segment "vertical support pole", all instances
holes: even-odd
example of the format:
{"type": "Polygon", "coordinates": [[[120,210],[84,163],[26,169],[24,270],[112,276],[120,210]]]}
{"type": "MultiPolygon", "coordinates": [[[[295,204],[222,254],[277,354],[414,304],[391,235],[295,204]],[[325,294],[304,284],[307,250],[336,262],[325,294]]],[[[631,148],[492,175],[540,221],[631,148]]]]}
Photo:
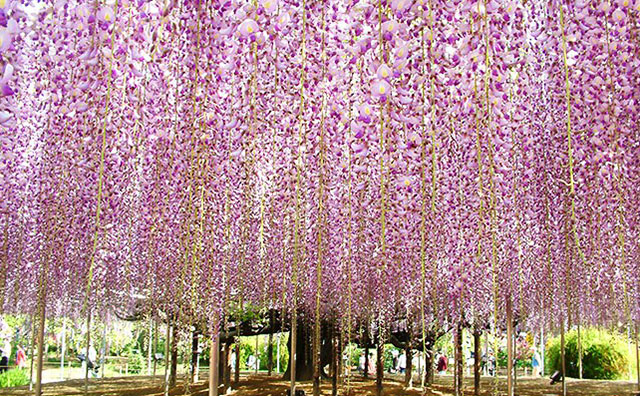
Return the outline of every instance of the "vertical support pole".
{"type": "Polygon", "coordinates": [[[637,380],[637,388],[636,388],[640,393],[640,355],[638,335],[638,326],[636,323],[635,328],[635,338],[636,360],[637,380]]]}
{"type": "MultiPolygon", "coordinates": [[[[632,349],[633,347],[632,336],[631,326],[630,322],[627,326],[628,340],[627,338],[628,348],[628,352],[629,350],[628,356],[631,357],[632,355],[632,349]]],[[[633,381],[633,375],[632,370],[633,364],[630,358],[629,360],[628,370],[629,372],[629,381],[633,381]]]]}
{"type": "Polygon", "coordinates": [[[567,395],[566,380],[566,372],[565,349],[565,327],[564,318],[561,318],[560,330],[561,336],[561,360],[562,382],[562,395],[565,396],[567,395]]]}
{"type": "Polygon", "coordinates": [[[518,330],[514,325],[513,344],[513,376],[514,380],[513,381],[513,392],[515,396],[515,394],[517,390],[517,358],[517,344],[518,330]]]}
{"type": "Polygon", "coordinates": [[[506,304],[507,326],[507,396],[513,396],[513,329],[513,321],[512,304],[511,297],[508,295],[506,304]]]}
{"type": "Polygon", "coordinates": [[[365,338],[367,344],[365,346],[365,362],[364,373],[364,377],[366,380],[369,376],[368,368],[369,366],[369,353],[368,342],[368,338],[369,337],[365,338]]]}
{"type": "MultiPolygon", "coordinates": [[[[150,316],[149,321],[148,341],[147,366],[147,375],[151,376],[152,364],[152,340],[153,334],[152,319],[150,316]]],[[[105,350],[105,356],[106,354],[106,348],[105,350]]],[[[105,334],[106,332],[106,327],[105,329],[105,334]]]]}
{"type": "Polygon", "coordinates": [[[166,332],[165,345],[165,354],[164,377],[164,395],[169,396],[169,373],[170,353],[171,331],[171,324],[169,316],[167,316],[166,332]]]}
{"type": "Polygon", "coordinates": [[[225,346],[224,376],[223,380],[224,384],[224,394],[226,394],[230,391],[231,387],[231,365],[230,360],[232,355],[231,352],[231,343],[226,343],[225,346]]]}
{"type": "Polygon", "coordinates": [[[239,332],[238,330],[238,336],[236,337],[235,352],[235,365],[234,378],[234,382],[237,386],[239,382],[240,370],[240,339],[239,332]]]}
{"type": "Polygon", "coordinates": [[[268,376],[272,376],[273,366],[273,338],[274,316],[274,312],[275,311],[271,310],[270,315],[270,327],[268,339],[267,352],[267,366],[268,376]]]}
{"type": "Polygon", "coordinates": [[[473,334],[474,342],[474,396],[479,396],[480,392],[480,382],[481,352],[481,335],[479,329],[475,325],[473,334]]]}
{"type": "MultiPolygon", "coordinates": [[[[45,295],[43,290],[41,290],[39,298],[38,321],[39,319],[37,342],[38,346],[37,357],[37,369],[35,389],[35,396],[42,396],[42,378],[43,364],[44,342],[45,320],[45,295]]],[[[33,355],[32,358],[33,361],[33,355]]]]}
{"type": "Polygon", "coordinates": [[[209,396],[218,396],[219,372],[219,344],[220,336],[214,334],[211,339],[210,356],[209,381],[209,396]]]}
{"type": "Polygon", "coordinates": [[[91,341],[91,307],[87,305],[87,327],[85,357],[85,361],[84,384],[84,395],[87,396],[88,392],[88,386],[89,366],[88,361],[89,363],[89,356],[91,341]]]}
{"type": "Polygon", "coordinates": [[[295,396],[296,384],[296,374],[297,340],[297,315],[296,310],[294,305],[291,321],[291,339],[290,362],[291,367],[290,370],[290,395],[295,396]]]}
{"type": "Polygon", "coordinates": [[[64,366],[65,362],[66,344],[66,331],[67,323],[65,317],[61,320],[63,321],[63,325],[61,337],[61,344],[62,342],[61,351],[60,373],[60,380],[63,381],[64,379],[64,366]]]}
{"type": "Polygon", "coordinates": [[[153,360],[153,374],[154,378],[156,376],[157,364],[157,360],[155,354],[157,353],[158,347],[158,323],[156,318],[154,318],[154,344],[153,349],[154,353],[153,360]]]}
{"type": "Polygon", "coordinates": [[[541,326],[540,333],[540,341],[541,355],[540,370],[541,370],[540,374],[543,378],[545,375],[545,349],[544,330],[544,326],[541,326]]]}
{"type": "Polygon", "coordinates": [[[460,321],[458,324],[455,348],[455,384],[456,396],[462,396],[463,376],[463,347],[462,349],[463,331],[462,324],[460,321]]]}
{"type": "Polygon", "coordinates": [[[383,384],[384,368],[383,364],[384,346],[381,328],[379,326],[378,330],[378,334],[376,360],[376,396],[383,396],[383,384]]]}
{"type": "Polygon", "coordinates": [[[195,328],[192,333],[192,346],[190,374],[191,374],[191,381],[194,383],[198,381],[198,377],[199,349],[199,338],[195,328]]]}
{"type": "Polygon", "coordinates": [[[177,341],[178,333],[175,322],[172,327],[171,348],[171,363],[169,381],[169,388],[175,388],[177,381],[177,375],[178,353],[178,343],[177,341]]]}
{"type": "Polygon", "coordinates": [[[31,361],[30,364],[30,373],[29,390],[32,391],[34,385],[33,376],[35,357],[34,353],[37,336],[36,318],[36,314],[31,314],[31,336],[30,349],[29,356],[31,361]]]}
{"type": "Polygon", "coordinates": [[[332,396],[337,396],[337,388],[338,380],[339,364],[341,353],[338,352],[338,338],[339,336],[335,330],[332,339],[332,344],[333,358],[331,362],[332,386],[332,396]]]}

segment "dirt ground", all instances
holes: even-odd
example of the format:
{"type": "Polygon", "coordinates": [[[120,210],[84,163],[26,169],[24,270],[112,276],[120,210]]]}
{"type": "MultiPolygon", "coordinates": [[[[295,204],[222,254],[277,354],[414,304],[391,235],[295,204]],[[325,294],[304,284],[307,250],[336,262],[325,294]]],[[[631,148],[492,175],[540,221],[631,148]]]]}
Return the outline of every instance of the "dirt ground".
{"type": "MultiPolygon", "coordinates": [[[[90,380],[88,394],[94,396],[162,396],[163,377],[132,376],[126,377],[90,380]]],[[[571,380],[567,382],[569,396],[621,396],[638,395],[633,382],[619,381],[571,380]]],[[[288,388],[288,381],[284,381],[279,377],[268,377],[264,375],[242,376],[239,386],[228,394],[242,396],[283,396],[288,388]]],[[[550,385],[547,379],[519,379],[516,395],[523,396],[555,396],[561,394],[561,385],[550,385]]],[[[51,396],[83,395],[83,379],[44,384],[44,395],[51,396]]],[[[385,378],[384,386],[385,396],[418,396],[423,394],[419,389],[404,389],[398,377],[385,378]]],[[[375,394],[375,381],[355,377],[350,381],[351,387],[350,396],[367,396],[375,394]]],[[[447,396],[452,394],[453,377],[449,376],[438,376],[435,385],[424,394],[430,396],[447,396]]],[[[483,378],[481,396],[505,395],[505,378],[500,378],[497,382],[492,378],[483,378]],[[493,393],[497,383],[498,393],[493,393]]],[[[184,393],[184,383],[180,380],[177,387],[171,391],[171,395],[208,396],[208,384],[202,381],[191,385],[189,393],[184,393]]],[[[33,395],[27,387],[0,390],[0,395],[13,396],[22,396],[33,395]]],[[[465,382],[464,395],[473,395],[472,379],[468,378],[465,382]]],[[[331,395],[331,384],[325,381],[322,386],[322,396],[331,395]]],[[[304,390],[310,396],[312,387],[310,382],[299,384],[299,388],[304,390]]],[[[347,395],[345,383],[339,388],[339,395],[347,395]]]]}

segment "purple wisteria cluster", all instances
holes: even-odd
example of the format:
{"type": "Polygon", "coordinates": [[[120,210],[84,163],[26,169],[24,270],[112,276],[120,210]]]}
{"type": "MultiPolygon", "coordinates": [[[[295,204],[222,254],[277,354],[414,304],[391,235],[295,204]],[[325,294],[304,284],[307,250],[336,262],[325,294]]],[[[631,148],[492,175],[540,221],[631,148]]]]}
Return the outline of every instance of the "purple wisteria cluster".
{"type": "Polygon", "coordinates": [[[562,319],[601,324],[639,321],[640,315],[640,0],[517,1],[501,0],[330,0],[188,1],[160,0],[28,1],[0,0],[0,305],[4,312],[34,313],[39,297],[46,302],[46,314],[77,316],[86,306],[98,313],[142,299],[147,307],[205,323],[214,331],[226,316],[243,305],[314,313],[347,321],[405,316],[430,323],[491,323],[504,320],[506,301],[512,299],[515,315],[536,326],[562,319]]]}

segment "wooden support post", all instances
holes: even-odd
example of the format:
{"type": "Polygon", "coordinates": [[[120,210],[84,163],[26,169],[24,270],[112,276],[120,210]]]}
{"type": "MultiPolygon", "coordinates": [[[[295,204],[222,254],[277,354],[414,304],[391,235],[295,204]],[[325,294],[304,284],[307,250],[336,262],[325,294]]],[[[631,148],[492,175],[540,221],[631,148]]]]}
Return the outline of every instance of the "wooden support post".
{"type": "Polygon", "coordinates": [[[211,340],[210,351],[210,357],[209,380],[209,396],[218,396],[219,370],[219,335],[213,335],[211,340]]]}
{"type": "Polygon", "coordinates": [[[155,355],[157,353],[158,343],[158,325],[157,318],[154,317],[154,335],[153,356],[153,374],[154,378],[156,376],[157,364],[157,359],[155,355]]]}
{"type": "Polygon", "coordinates": [[[517,352],[517,340],[518,332],[516,327],[514,325],[514,328],[513,332],[514,332],[512,341],[513,347],[513,392],[515,395],[517,388],[517,358],[516,360],[517,352]]]}
{"type": "Polygon", "coordinates": [[[565,349],[565,327],[564,318],[562,317],[560,326],[561,340],[561,360],[562,382],[562,395],[565,396],[567,395],[566,380],[566,372],[565,349]]]}
{"type": "MultiPolygon", "coordinates": [[[[153,328],[153,324],[152,317],[149,317],[148,343],[147,344],[147,375],[151,376],[152,364],[152,352],[153,328]]],[[[106,348],[106,341],[105,344],[105,358],[107,353],[106,348]]],[[[106,324],[105,326],[105,340],[106,338],[106,324]]],[[[103,363],[103,367],[104,369],[104,365],[103,363]]],[[[106,358],[105,361],[106,363],[106,358]]]]}
{"type": "Polygon", "coordinates": [[[199,338],[196,330],[193,330],[192,335],[192,340],[191,361],[191,365],[190,369],[191,381],[194,383],[198,381],[198,377],[199,373],[198,374],[199,351],[199,338]]]}
{"type": "Polygon", "coordinates": [[[231,387],[231,364],[230,360],[232,355],[231,352],[231,343],[227,343],[225,344],[224,367],[223,379],[224,387],[224,394],[226,394],[230,391],[231,387]]]}
{"type": "Polygon", "coordinates": [[[637,385],[637,389],[640,393],[640,351],[638,347],[639,347],[638,332],[638,326],[636,323],[635,328],[635,336],[636,362],[637,378],[637,382],[636,387],[637,385]]]}
{"type": "Polygon", "coordinates": [[[87,396],[88,394],[88,387],[89,365],[89,360],[91,341],[91,336],[90,338],[91,330],[91,307],[87,305],[87,328],[85,356],[85,362],[84,385],[84,395],[87,396]]]}
{"type": "Polygon", "coordinates": [[[37,369],[35,389],[35,396],[42,396],[42,377],[43,365],[44,343],[45,319],[45,295],[44,290],[41,290],[40,293],[38,305],[38,330],[37,341],[38,347],[37,354],[37,369]]]}
{"type": "Polygon", "coordinates": [[[543,378],[545,375],[545,349],[544,332],[544,328],[545,327],[541,326],[540,333],[540,341],[541,355],[540,370],[540,374],[543,378]]]}
{"type": "Polygon", "coordinates": [[[338,338],[341,336],[334,330],[333,336],[331,340],[333,352],[333,359],[331,359],[331,396],[338,396],[338,373],[340,369],[339,366],[340,358],[343,354],[338,351],[338,338]]]}
{"type": "Polygon", "coordinates": [[[171,333],[171,324],[170,319],[171,318],[167,317],[166,331],[165,348],[165,354],[164,377],[164,396],[168,396],[170,387],[169,378],[170,351],[171,333]]]}
{"type": "MultiPolygon", "coordinates": [[[[34,355],[35,346],[38,333],[38,330],[36,326],[36,314],[31,314],[31,337],[30,348],[29,356],[31,361],[30,364],[30,373],[29,390],[32,391],[34,384],[33,378],[34,364],[35,360],[34,355]]],[[[37,311],[39,314],[39,308],[37,311]]]]}
{"type": "Polygon", "coordinates": [[[235,361],[234,382],[236,386],[237,386],[239,382],[240,370],[240,339],[239,334],[236,338],[235,351],[235,361]]]}
{"type": "Polygon", "coordinates": [[[506,304],[507,328],[507,396],[513,396],[514,392],[513,377],[513,319],[512,304],[511,297],[508,295],[506,304]]]}
{"type": "Polygon", "coordinates": [[[61,337],[62,338],[61,343],[61,352],[60,373],[60,380],[63,381],[64,379],[64,366],[65,362],[66,346],[66,332],[67,322],[65,318],[62,319],[63,325],[61,337]]]}
{"type": "Polygon", "coordinates": [[[172,328],[171,349],[171,363],[169,381],[169,388],[175,388],[177,381],[177,374],[178,352],[178,340],[177,342],[178,334],[177,329],[175,323],[172,328]]]}
{"type": "Polygon", "coordinates": [[[270,313],[270,319],[269,317],[270,326],[267,349],[267,366],[268,376],[272,376],[273,366],[273,339],[274,317],[274,310],[271,310],[270,313]]]}
{"type": "Polygon", "coordinates": [[[456,396],[462,396],[463,376],[463,353],[462,348],[463,330],[461,322],[459,322],[457,328],[457,332],[455,339],[455,363],[454,374],[455,382],[454,387],[456,396]]]}
{"type": "Polygon", "coordinates": [[[296,376],[297,334],[297,315],[295,307],[292,314],[291,323],[291,333],[290,338],[291,338],[290,361],[290,395],[295,396],[296,384],[296,376]]]}
{"type": "Polygon", "coordinates": [[[383,363],[384,347],[383,338],[380,329],[379,330],[377,343],[376,364],[376,396],[383,396],[383,387],[384,367],[383,363]]]}
{"type": "Polygon", "coordinates": [[[281,334],[283,333],[278,333],[276,351],[276,373],[280,374],[280,354],[281,334]]]}
{"type": "Polygon", "coordinates": [[[474,395],[479,396],[480,392],[480,381],[481,375],[480,377],[481,357],[481,335],[479,330],[476,325],[473,332],[474,342],[474,395]]]}

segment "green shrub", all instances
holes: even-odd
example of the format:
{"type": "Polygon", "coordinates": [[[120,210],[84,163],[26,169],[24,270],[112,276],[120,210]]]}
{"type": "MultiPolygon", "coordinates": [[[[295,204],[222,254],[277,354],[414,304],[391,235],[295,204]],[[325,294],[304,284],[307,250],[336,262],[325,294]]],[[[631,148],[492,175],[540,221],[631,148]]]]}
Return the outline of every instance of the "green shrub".
{"type": "Polygon", "coordinates": [[[146,367],[146,363],[145,359],[141,354],[137,353],[133,353],[128,356],[128,372],[131,373],[138,374],[142,372],[146,367]]]}
{"type": "MultiPolygon", "coordinates": [[[[619,379],[626,376],[629,362],[628,358],[628,347],[624,338],[619,334],[593,328],[588,328],[581,331],[583,379],[619,379]]],[[[573,330],[565,333],[565,358],[568,377],[579,377],[577,331],[573,330]]],[[[560,337],[548,339],[545,357],[545,365],[552,372],[561,368],[560,337]]]]}
{"type": "Polygon", "coordinates": [[[12,369],[4,373],[0,374],[0,388],[13,387],[28,385],[29,383],[29,375],[25,369],[12,369]]]}

